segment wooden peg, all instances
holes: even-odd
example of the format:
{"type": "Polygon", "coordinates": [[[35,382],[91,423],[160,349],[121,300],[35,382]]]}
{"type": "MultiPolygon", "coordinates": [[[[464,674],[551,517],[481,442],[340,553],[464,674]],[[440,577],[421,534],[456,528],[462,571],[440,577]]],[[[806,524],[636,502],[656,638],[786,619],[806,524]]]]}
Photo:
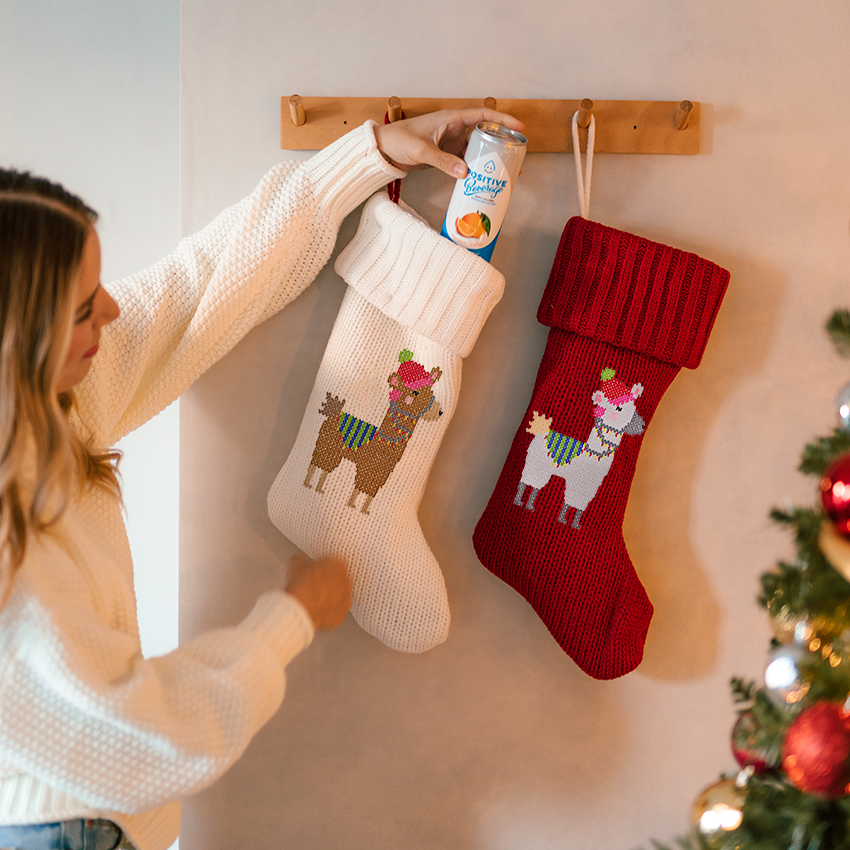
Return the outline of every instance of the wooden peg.
{"type": "Polygon", "coordinates": [[[293,124],[297,126],[301,126],[305,124],[306,120],[306,116],[302,99],[299,95],[292,95],[289,99],[290,116],[293,124]]]}
{"type": "Polygon", "coordinates": [[[593,108],[593,101],[588,98],[583,98],[579,104],[578,117],[578,127],[582,129],[586,129],[590,126],[590,121],[593,108]]]}
{"type": "Polygon", "coordinates": [[[687,100],[683,100],[678,107],[675,118],[675,126],[677,130],[683,130],[687,128],[693,107],[693,103],[687,100]]]}
{"type": "Polygon", "coordinates": [[[402,119],[402,106],[400,98],[396,96],[388,98],[387,107],[388,119],[391,124],[402,119]]]}
{"type": "Polygon", "coordinates": [[[488,97],[484,99],[483,104],[484,107],[492,110],[496,110],[497,106],[497,100],[492,97],[488,97]]]}

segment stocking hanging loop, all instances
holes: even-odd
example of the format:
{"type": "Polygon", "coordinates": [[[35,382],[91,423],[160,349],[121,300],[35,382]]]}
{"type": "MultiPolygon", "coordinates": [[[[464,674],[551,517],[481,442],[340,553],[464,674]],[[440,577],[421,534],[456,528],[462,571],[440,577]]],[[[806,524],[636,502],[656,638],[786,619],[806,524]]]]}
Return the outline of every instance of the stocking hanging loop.
{"type": "MultiPolygon", "coordinates": [[[[395,204],[399,203],[400,197],[401,179],[396,179],[387,185],[387,192],[389,197],[395,204]]],[[[389,107],[385,114],[383,123],[386,124],[392,123],[396,120],[402,120],[406,117],[404,112],[400,109],[400,119],[393,118],[390,113],[389,107]]]]}
{"type": "Polygon", "coordinates": [[[579,111],[575,111],[572,120],[572,134],[580,213],[584,219],[589,219],[593,155],[595,142],[595,117],[591,114],[588,130],[586,160],[584,174],[581,167],[581,156],[578,126],[579,111]]]}

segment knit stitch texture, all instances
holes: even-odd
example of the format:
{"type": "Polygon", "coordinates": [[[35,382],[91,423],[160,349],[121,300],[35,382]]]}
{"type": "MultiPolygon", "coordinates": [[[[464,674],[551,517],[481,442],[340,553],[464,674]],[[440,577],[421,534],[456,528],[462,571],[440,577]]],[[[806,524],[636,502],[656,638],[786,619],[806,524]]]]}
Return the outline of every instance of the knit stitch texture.
{"type": "Polygon", "coordinates": [[[682,366],[697,367],[728,283],[729,272],[695,255],[577,217],[567,222],[538,313],[538,321],[551,327],[528,407],[493,493],[472,537],[480,562],[526,598],[563,649],[589,676],[609,680],[628,673],[640,664],[653,607],[633,568],[622,535],[622,523],[643,434],[665,391],[682,366]]]}
{"type": "Polygon", "coordinates": [[[423,652],[444,641],[448,633],[450,614],[442,572],[421,531],[416,515],[433,462],[458,400],[462,357],[470,351],[488,315],[503,294],[504,277],[488,263],[439,235],[405,205],[397,206],[381,193],[366,203],[356,237],[339,255],[335,267],[349,285],[320,366],[295,446],[269,492],[269,514],[276,527],[312,557],[336,555],[349,563],[353,581],[352,612],[358,623],[388,646],[403,652],[423,652]]]}

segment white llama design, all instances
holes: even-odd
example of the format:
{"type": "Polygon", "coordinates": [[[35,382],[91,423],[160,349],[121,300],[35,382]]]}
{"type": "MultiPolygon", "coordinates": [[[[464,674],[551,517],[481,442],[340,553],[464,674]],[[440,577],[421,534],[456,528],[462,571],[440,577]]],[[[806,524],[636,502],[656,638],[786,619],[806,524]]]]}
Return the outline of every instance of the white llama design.
{"type": "Polygon", "coordinates": [[[527,455],[514,503],[522,508],[526,486],[533,488],[524,507],[534,512],[534,503],[539,491],[556,475],[564,480],[564,504],[558,518],[559,522],[566,524],[567,509],[571,507],[575,509],[571,527],[579,530],[581,516],[612,466],[614,455],[624,434],[641,435],[645,428],[645,422],[637,412],[635,401],[643,393],[643,386],[639,382],[630,387],[616,379],[614,369],[606,368],[601,373],[602,386],[592,394],[594,425],[585,443],[551,430],[552,419],[535,411],[526,431],[534,436],[527,450],[527,455]]]}

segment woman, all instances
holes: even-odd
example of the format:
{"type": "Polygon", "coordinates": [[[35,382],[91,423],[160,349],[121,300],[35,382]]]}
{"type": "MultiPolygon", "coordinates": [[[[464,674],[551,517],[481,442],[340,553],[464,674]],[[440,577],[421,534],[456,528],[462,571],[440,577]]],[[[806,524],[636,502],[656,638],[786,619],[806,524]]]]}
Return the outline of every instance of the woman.
{"type": "Polygon", "coordinates": [[[172,844],[179,830],[179,799],[210,784],[234,762],[283,700],[285,664],[310,643],[315,629],[337,627],[348,610],[351,587],[342,562],[292,559],[285,589],[267,591],[240,625],[207,633],[159,659],[142,658],[136,619],[131,560],[122,518],[114,442],[159,412],[256,325],[298,296],[329,258],[341,220],[367,196],[412,169],[432,164],[456,178],[466,175],[460,154],[472,125],[491,119],[522,130],[515,118],[487,110],[436,113],[382,127],[369,122],[305,162],[278,165],[246,200],[227,210],[160,263],[106,291],[100,284],[100,248],[92,210],[60,186],[16,172],[0,171],[0,665],[0,847],[111,849],[123,840],[142,850],[160,850],[172,844]]]}

